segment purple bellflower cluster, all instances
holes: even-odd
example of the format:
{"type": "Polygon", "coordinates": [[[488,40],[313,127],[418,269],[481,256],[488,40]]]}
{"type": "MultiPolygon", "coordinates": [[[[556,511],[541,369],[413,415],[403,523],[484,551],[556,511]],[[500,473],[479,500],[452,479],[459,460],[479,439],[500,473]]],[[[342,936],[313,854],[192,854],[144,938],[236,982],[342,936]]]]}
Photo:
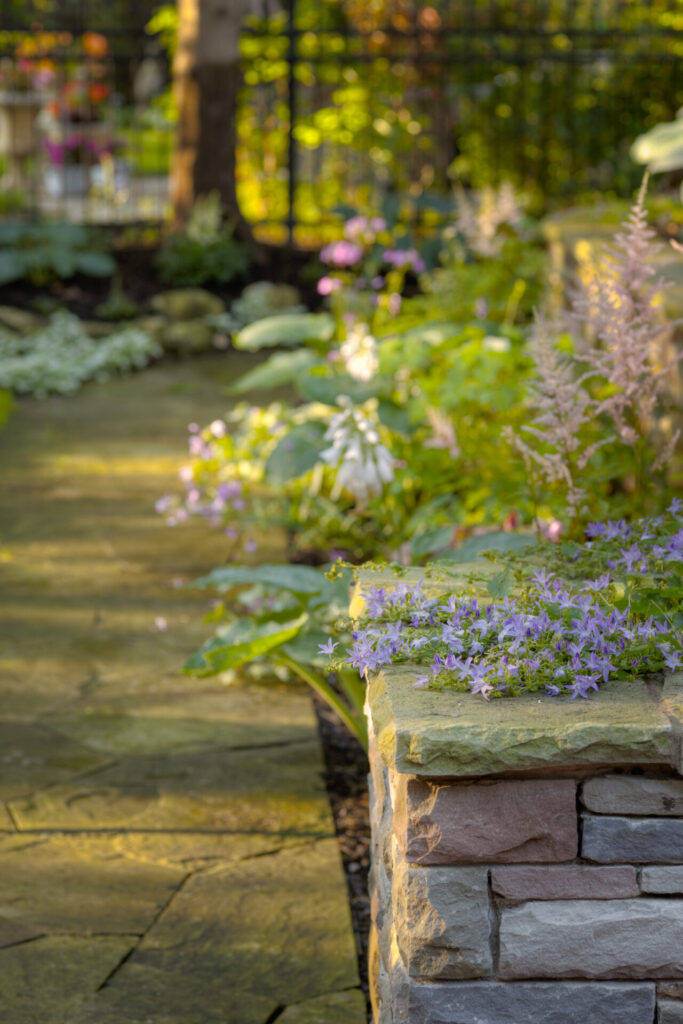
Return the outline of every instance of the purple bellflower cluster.
{"type": "Polygon", "coordinates": [[[528,559],[513,593],[500,600],[457,594],[428,597],[422,580],[414,586],[400,581],[393,589],[373,588],[366,597],[366,613],[356,625],[345,663],[355,666],[363,677],[393,663],[417,662],[428,667],[413,685],[417,687],[450,688],[491,698],[532,692],[552,696],[586,697],[609,680],[632,679],[656,672],[677,670],[683,663],[683,536],[682,503],[675,498],[664,516],[631,522],[590,523],[584,545],[570,545],[563,566],[554,554],[558,572],[534,568],[528,559]]]}

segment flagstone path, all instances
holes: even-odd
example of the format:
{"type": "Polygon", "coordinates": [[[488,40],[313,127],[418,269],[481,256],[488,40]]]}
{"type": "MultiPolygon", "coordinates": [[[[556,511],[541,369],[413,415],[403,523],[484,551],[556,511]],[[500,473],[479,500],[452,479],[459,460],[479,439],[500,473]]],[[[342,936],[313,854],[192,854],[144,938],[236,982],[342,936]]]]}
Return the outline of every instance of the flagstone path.
{"type": "MultiPolygon", "coordinates": [[[[174,487],[186,446],[186,423],[207,421],[226,410],[221,388],[250,365],[249,357],[222,355],[184,364],[164,365],[127,379],[89,386],[74,398],[20,402],[0,436],[0,1020],[4,1024],[272,1024],[362,1024],[366,1017],[358,979],[345,885],[322,775],[322,758],[308,692],[283,685],[234,685],[182,676],[178,668],[209,629],[200,620],[208,598],[180,585],[222,561],[225,539],[200,524],[167,529],[153,511],[154,499],[174,487]]],[[[274,549],[259,552],[261,558],[282,556],[274,549]]]]}

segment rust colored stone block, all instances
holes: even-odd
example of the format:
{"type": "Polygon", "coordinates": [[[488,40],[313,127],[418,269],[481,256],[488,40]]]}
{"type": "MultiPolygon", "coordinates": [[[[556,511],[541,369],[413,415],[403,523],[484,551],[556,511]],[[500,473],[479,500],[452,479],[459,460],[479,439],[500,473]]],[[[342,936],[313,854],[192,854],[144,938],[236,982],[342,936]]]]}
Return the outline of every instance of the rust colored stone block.
{"type": "Polygon", "coordinates": [[[395,829],[407,860],[423,864],[554,862],[570,861],[577,855],[578,830],[575,800],[576,783],[571,779],[549,780],[519,780],[462,784],[437,783],[404,778],[396,793],[395,829]]]}
{"type": "Polygon", "coordinates": [[[496,867],[490,872],[493,891],[499,895],[512,900],[614,899],[638,896],[639,892],[635,868],[631,866],[595,867],[580,865],[544,866],[532,867],[522,866],[496,867]]]}

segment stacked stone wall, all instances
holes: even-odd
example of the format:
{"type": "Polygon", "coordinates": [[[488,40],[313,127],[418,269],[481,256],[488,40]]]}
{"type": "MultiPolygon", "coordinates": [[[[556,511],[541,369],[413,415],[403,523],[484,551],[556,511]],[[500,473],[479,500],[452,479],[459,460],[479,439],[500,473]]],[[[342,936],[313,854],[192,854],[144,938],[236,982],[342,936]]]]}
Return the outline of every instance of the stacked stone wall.
{"type": "Polygon", "coordinates": [[[559,772],[555,764],[545,777],[436,778],[397,770],[371,735],[371,806],[373,833],[372,903],[375,941],[370,963],[376,1024],[683,1024],[683,779],[672,769],[633,767],[559,772]]]}

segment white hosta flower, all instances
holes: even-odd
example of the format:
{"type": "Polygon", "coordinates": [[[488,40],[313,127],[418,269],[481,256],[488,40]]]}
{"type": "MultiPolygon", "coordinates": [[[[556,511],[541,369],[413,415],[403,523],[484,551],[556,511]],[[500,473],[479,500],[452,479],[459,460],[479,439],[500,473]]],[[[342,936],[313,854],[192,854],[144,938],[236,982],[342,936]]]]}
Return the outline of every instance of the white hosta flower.
{"type": "Polygon", "coordinates": [[[367,325],[360,323],[353,326],[349,332],[346,340],[340,348],[340,354],[347,371],[355,380],[370,381],[378,369],[378,362],[375,339],[368,331],[367,325]]]}
{"type": "Polygon", "coordinates": [[[343,490],[347,490],[354,495],[359,504],[364,504],[371,497],[381,493],[385,485],[394,479],[394,461],[390,452],[380,441],[376,411],[376,402],[367,402],[363,409],[355,408],[348,397],[342,395],[338,400],[342,410],[333,415],[324,439],[332,442],[331,446],[320,454],[321,459],[337,471],[333,495],[336,499],[343,490]]]}

